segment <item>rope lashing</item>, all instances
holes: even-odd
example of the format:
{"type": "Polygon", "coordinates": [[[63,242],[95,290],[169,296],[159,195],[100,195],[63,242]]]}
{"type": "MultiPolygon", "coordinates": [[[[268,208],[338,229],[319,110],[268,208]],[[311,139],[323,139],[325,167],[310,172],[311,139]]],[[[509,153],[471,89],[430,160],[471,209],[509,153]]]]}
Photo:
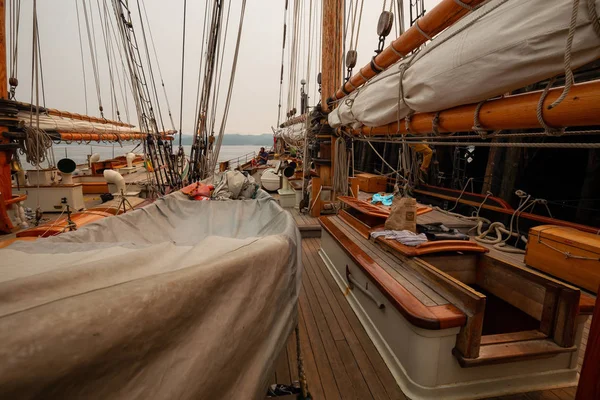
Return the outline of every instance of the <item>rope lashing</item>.
{"type": "MultiPolygon", "coordinates": [[[[543,105],[545,101],[551,87],[554,83],[556,81],[556,77],[553,77],[548,83],[546,87],[542,93],[538,102],[536,110],[536,114],[538,121],[548,135],[555,136],[562,136],[564,133],[564,128],[556,128],[549,125],[545,120],[543,114],[543,105]]],[[[550,109],[550,107],[547,108],[550,109]]]]}
{"type": "Polygon", "coordinates": [[[384,68],[378,65],[375,60],[376,57],[373,57],[371,61],[371,69],[377,74],[378,74],[384,70],[384,68]]]}
{"type": "Polygon", "coordinates": [[[433,132],[435,136],[440,136],[439,129],[439,125],[440,113],[438,110],[434,116],[432,120],[432,132],[433,132]]]}
{"type": "Polygon", "coordinates": [[[563,91],[557,100],[554,101],[547,109],[551,109],[559,105],[567,96],[574,82],[574,77],[571,66],[572,61],[571,57],[572,53],[572,45],[577,25],[577,20],[579,5],[579,0],[573,0],[573,5],[566,46],[564,59],[565,79],[565,85],[563,91]]]}
{"type": "Polygon", "coordinates": [[[360,71],[358,73],[363,80],[363,83],[365,83],[369,80],[363,75],[362,70],[358,70],[360,71]]]}
{"type": "Polygon", "coordinates": [[[430,36],[425,32],[422,29],[419,25],[419,21],[417,20],[414,24],[415,28],[417,29],[420,34],[428,40],[432,41],[434,39],[430,36]]]}
{"type": "Polygon", "coordinates": [[[487,100],[484,100],[477,104],[474,114],[474,125],[471,129],[475,132],[483,139],[493,136],[501,132],[501,130],[497,130],[491,133],[491,134],[482,127],[481,124],[479,116],[482,107],[487,100]]]}
{"type": "Polygon", "coordinates": [[[410,112],[405,118],[405,128],[407,133],[411,134],[412,132],[410,128],[411,120],[412,116],[414,113],[415,112],[410,112]]]}
{"type": "Polygon", "coordinates": [[[403,54],[396,49],[393,45],[393,42],[389,47],[400,59],[404,58],[406,55],[403,54]]]}
{"type": "Polygon", "coordinates": [[[460,0],[454,0],[455,3],[460,6],[468,10],[469,11],[474,11],[475,9],[476,8],[472,6],[468,4],[467,4],[460,0]]]}

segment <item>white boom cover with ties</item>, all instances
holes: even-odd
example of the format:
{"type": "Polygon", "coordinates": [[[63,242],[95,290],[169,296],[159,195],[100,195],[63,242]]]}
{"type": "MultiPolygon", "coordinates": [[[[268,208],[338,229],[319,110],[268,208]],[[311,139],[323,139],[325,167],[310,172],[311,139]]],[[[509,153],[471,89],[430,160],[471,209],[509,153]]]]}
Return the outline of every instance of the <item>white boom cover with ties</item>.
{"type": "MultiPolygon", "coordinates": [[[[477,103],[564,73],[564,60],[574,0],[490,0],[436,37],[409,61],[410,57],[400,61],[375,77],[367,84],[340,101],[339,105],[328,117],[329,124],[333,127],[344,125],[375,127],[385,125],[404,118],[412,112],[434,112],[466,104],[477,103]]],[[[575,69],[600,58],[600,37],[593,28],[587,0],[579,2],[571,55],[571,67],[575,69]]],[[[596,8],[600,14],[600,0],[595,0],[596,8]]]]}
{"type": "Polygon", "coordinates": [[[264,192],[259,192],[256,200],[224,201],[192,201],[180,193],[169,195],[144,208],[85,226],[79,230],[32,242],[14,244],[0,251],[0,398],[167,399],[243,399],[264,398],[271,367],[295,325],[301,274],[300,235],[292,217],[264,192]]]}

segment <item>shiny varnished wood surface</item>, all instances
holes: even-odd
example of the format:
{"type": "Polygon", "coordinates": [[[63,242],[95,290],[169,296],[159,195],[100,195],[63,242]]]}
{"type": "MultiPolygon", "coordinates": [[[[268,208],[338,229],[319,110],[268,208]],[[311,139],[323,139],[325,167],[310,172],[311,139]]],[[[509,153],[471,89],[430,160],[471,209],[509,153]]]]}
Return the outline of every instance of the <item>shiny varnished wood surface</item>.
{"type": "MultiPolygon", "coordinates": [[[[407,399],[398,386],[384,362],[318,254],[321,239],[304,239],[302,244],[304,268],[299,310],[300,332],[300,341],[305,371],[310,392],[315,400],[344,399],[359,399],[363,400],[378,399],[407,399]]],[[[293,332],[287,344],[273,365],[270,383],[289,384],[298,380],[296,353],[296,338],[293,332]]],[[[574,387],[496,397],[488,400],[574,400],[576,387],[574,387]]]]}

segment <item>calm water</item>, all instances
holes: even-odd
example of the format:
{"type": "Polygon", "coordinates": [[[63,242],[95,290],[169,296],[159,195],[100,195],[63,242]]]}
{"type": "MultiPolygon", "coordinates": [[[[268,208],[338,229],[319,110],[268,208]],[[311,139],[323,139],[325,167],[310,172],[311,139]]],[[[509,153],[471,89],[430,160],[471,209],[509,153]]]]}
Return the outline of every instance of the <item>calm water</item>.
{"type": "MultiPolygon", "coordinates": [[[[132,151],[138,153],[142,153],[142,146],[136,147],[136,145],[125,145],[121,148],[117,143],[115,146],[109,145],[72,145],[53,145],[54,154],[57,161],[63,158],[71,158],[78,164],[82,164],[87,162],[87,155],[95,153],[99,154],[101,160],[108,159],[125,154],[132,151]]],[[[219,161],[227,161],[241,156],[243,161],[246,154],[256,152],[257,154],[261,146],[247,145],[223,145],[220,150],[219,161]]],[[[35,169],[34,167],[25,162],[25,156],[20,156],[25,169],[35,169]]],[[[191,149],[191,145],[183,145],[185,152],[189,157],[191,149]]],[[[45,168],[48,165],[41,165],[45,168]]]]}

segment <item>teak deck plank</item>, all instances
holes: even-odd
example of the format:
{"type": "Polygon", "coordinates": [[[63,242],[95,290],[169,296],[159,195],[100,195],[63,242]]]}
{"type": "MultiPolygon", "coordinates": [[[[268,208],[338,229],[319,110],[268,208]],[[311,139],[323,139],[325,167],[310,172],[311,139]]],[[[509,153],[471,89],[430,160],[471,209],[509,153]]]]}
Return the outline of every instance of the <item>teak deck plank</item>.
{"type": "MultiPolygon", "coordinates": [[[[346,301],[317,252],[320,246],[317,240],[307,240],[311,256],[316,260],[316,267],[314,271],[332,309],[365,380],[372,394],[375,399],[389,399],[385,389],[382,385],[382,381],[394,388],[400,393],[393,378],[373,345],[346,301]]],[[[390,398],[399,398],[393,396],[390,398]]]]}
{"type": "MultiPolygon", "coordinates": [[[[316,364],[315,356],[309,339],[305,320],[304,319],[304,313],[300,304],[298,317],[299,323],[299,331],[302,356],[303,356],[306,379],[309,384],[308,389],[314,398],[324,398],[324,392],[319,373],[316,364]]],[[[304,291],[302,291],[300,298],[304,297],[305,295],[304,291]]]]}
{"type": "Polygon", "coordinates": [[[299,380],[299,376],[297,362],[297,352],[296,333],[294,328],[288,340],[287,345],[287,349],[286,353],[288,358],[287,361],[290,374],[290,383],[292,383],[299,380]]]}
{"type": "Polygon", "coordinates": [[[306,288],[306,279],[303,279],[303,285],[305,289],[305,296],[300,297],[300,304],[306,324],[308,338],[310,342],[319,376],[321,381],[325,399],[341,399],[327,354],[320,335],[319,330],[314,319],[313,312],[308,302],[307,297],[309,294],[306,288]]]}
{"type": "MultiPolygon", "coordinates": [[[[330,366],[331,372],[335,381],[333,385],[337,385],[340,394],[342,399],[354,399],[356,393],[352,389],[352,385],[341,360],[341,356],[337,350],[336,346],[322,309],[319,304],[319,300],[316,295],[309,277],[305,277],[309,279],[302,279],[305,285],[307,298],[311,308],[317,330],[311,340],[320,341],[319,346],[326,350],[325,354],[330,366]]],[[[305,254],[303,260],[306,266],[308,262],[305,254]]],[[[325,388],[327,398],[331,398],[327,393],[327,389],[325,388]]],[[[312,335],[309,328],[309,335],[312,335]]]]}
{"type": "Polygon", "coordinates": [[[346,224],[338,217],[331,218],[332,222],[350,238],[356,242],[361,248],[364,251],[397,280],[426,306],[443,305],[448,304],[447,300],[435,292],[423,282],[421,281],[419,277],[407,270],[398,266],[397,262],[388,254],[382,249],[367,239],[363,238],[360,234],[346,224]]]}
{"type": "Polygon", "coordinates": [[[375,399],[386,398],[385,393],[391,399],[406,399],[394,379],[382,358],[356,316],[317,252],[320,247],[319,239],[308,239],[307,242],[312,253],[317,261],[317,273],[321,280],[322,287],[326,292],[328,300],[343,331],[350,348],[375,399]]]}
{"type": "Polygon", "coordinates": [[[288,357],[287,352],[285,347],[276,359],[275,364],[275,368],[276,382],[283,384],[291,384],[291,378],[288,361],[288,357]]]}
{"type": "MultiPolygon", "coordinates": [[[[338,363],[337,368],[343,368],[354,394],[348,398],[406,400],[391,373],[352,309],[318,253],[320,246],[320,238],[311,238],[302,240],[304,270],[303,277],[303,286],[300,297],[299,314],[300,342],[308,388],[314,399],[346,398],[339,388],[330,361],[331,352],[335,352],[338,363]],[[335,345],[331,348],[324,345],[321,335],[331,338],[335,345]],[[308,299],[307,292],[312,290],[312,298],[308,299]],[[337,332],[335,337],[341,340],[334,340],[333,331],[337,332]]],[[[282,353],[287,357],[287,373],[282,363],[277,367],[281,357],[276,358],[271,376],[272,383],[289,383],[298,380],[295,334],[293,331],[282,353]],[[275,381],[281,376],[287,377],[289,372],[290,382],[275,381]]],[[[575,388],[564,388],[497,397],[493,400],[574,400],[575,388]]],[[[589,320],[584,330],[584,344],[589,332],[589,320]]],[[[307,217],[310,222],[318,220],[307,217]]],[[[303,218],[298,214],[299,219],[303,218]]]]}
{"type": "Polygon", "coordinates": [[[348,346],[331,308],[313,271],[317,260],[307,258],[307,262],[304,264],[308,279],[312,281],[311,284],[316,293],[318,304],[313,310],[320,308],[326,318],[321,324],[325,323],[328,327],[339,330],[340,336],[334,343],[335,348],[332,347],[332,343],[327,333],[327,327],[321,326],[321,330],[324,334],[323,338],[325,346],[328,350],[328,357],[333,367],[335,364],[334,373],[343,398],[356,398],[361,399],[370,396],[368,388],[355,364],[353,357],[348,357],[348,346]]]}

